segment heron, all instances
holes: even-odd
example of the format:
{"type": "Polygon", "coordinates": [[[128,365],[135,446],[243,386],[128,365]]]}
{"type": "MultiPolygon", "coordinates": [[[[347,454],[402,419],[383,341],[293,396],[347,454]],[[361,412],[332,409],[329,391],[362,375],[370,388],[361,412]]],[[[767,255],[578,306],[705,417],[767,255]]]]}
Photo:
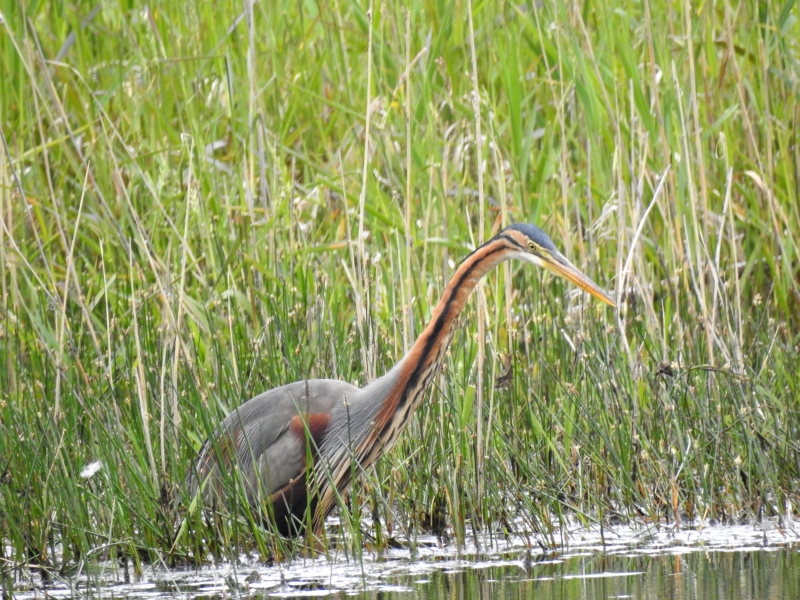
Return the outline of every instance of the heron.
{"type": "Polygon", "coordinates": [[[616,304],[601,288],[572,264],[557,248],[548,235],[534,225],[519,222],[505,228],[471,253],[460,263],[433,311],[429,322],[405,356],[384,375],[361,388],[339,380],[307,379],[269,390],[252,398],[227,415],[202,447],[187,477],[190,495],[202,495],[207,505],[225,497],[224,475],[238,471],[243,481],[248,503],[269,517],[268,521],[282,536],[298,535],[310,520],[316,533],[321,532],[325,518],[335,507],[338,497],[350,487],[354,473],[361,473],[392,447],[422,401],[426,389],[440,369],[457,325],[459,315],[480,280],[503,261],[515,259],[542,267],[567,280],[612,307],[616,304]]]}

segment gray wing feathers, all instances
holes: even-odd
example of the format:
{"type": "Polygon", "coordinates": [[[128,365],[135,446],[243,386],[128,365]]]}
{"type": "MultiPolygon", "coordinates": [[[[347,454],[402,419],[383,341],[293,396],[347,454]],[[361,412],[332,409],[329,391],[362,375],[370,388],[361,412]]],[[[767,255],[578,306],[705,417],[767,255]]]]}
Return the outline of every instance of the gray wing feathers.
{"type": "MultiPolygon", "coordinates": [[[[304,474],[306,454],[306,442],[290,430],[291,421],[296,415],[330,414],[335,408],[357,392],[358,388],[344,382],[335,380],[308,380],[293,383],[265,392],[251,399],[230,413],[221,423],[219,429],[211,439],[218,442],[208,441],[201,452],[200,464],[214,453],[214,446],[223,446],[220,440],[227,438],[234,444],[239,468],[249,484],[248,496],[251,501],[264,494],[270,495],[304,474]]],[[[212,493],[219,493],[219,485],[211,485],[206,488],[212,493]]],[[[215,471],[221,467],[217,461],[213,461],[215,471]]]]}
{"type": "Polygon", "coordinates": [[[343,453],[351,454],[355,451],[354,444],[367,438],[375,426],[374,421],[378,412],[382,407],[383,400],[387,397],[397,381],[402,365],[402,360],[393,369],[364,388],[354,390],[348,398],[348,404],[341,402],[331,408],[333,417],[332,425],[327,434],[321,449],[322,456],[333,464],[337,464],[343,453]]]}

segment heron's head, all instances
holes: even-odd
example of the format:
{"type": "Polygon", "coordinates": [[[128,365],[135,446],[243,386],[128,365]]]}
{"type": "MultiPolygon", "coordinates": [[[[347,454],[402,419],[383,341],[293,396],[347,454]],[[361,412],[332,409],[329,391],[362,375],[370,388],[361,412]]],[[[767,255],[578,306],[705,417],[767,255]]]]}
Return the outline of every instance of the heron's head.
{"type": "Polygon", "coordinates": [[[526,261],[548,270],[570,281],[585,291],[611,306],[615,306],[615,302],[588,277],[575,267],[557,248],[549,236],[536,226],[524,223],[517,223],[506,228],[498,234],[497,238],[503,237],[511,243],[514,258],[526,261]]]}

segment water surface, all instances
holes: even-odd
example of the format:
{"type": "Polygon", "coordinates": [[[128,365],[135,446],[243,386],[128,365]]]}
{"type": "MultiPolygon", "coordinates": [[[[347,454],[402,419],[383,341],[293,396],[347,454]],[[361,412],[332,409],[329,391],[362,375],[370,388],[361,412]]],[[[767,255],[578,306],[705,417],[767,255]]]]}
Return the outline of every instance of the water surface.
{"type": "Polygon", "coordinates": [[[481,544],[459,549],[433,538],[421,538],[415,550],[391,550],[380,555],[366,554],[359,560],[338,556],[316,559],[296,559],[285,565],[265,566],[243,557],[239,564],[216,564],[197,570],[170,570],[152,565],[144,574],[131,582],[115,564],[96,565],[89,574],[43,586],[34,573],[18,578],[13,597],[26,600],[46,596],[57,598],[78,595],[85,597],[146,598],[308,597],[397,599],[524,598],[575,600],[587,598],[629,599],[742,600],[800,598],[800,520],[732,526],[688,527],[681,529],[643,525],[609,529],[570,527],[544,555],[535,537],[480,538],[481,544]],[[533,539],[537,548],[527,548],[533,539]]]}

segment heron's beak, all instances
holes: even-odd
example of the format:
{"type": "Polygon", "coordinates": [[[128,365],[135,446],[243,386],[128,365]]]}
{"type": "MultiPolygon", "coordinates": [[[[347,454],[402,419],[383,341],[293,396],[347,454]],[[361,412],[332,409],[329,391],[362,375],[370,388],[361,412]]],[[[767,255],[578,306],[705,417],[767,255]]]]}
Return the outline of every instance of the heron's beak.
{"type": "Polygon", "coordinates": [[[609,305],[615,307],[615,302],[596,284],[587,276],[579,270],[565,257],[556,251],[548,253],[544,256],[540,256],[543,266],[554,273],[570,281],[585,291],[609,305]]]}

